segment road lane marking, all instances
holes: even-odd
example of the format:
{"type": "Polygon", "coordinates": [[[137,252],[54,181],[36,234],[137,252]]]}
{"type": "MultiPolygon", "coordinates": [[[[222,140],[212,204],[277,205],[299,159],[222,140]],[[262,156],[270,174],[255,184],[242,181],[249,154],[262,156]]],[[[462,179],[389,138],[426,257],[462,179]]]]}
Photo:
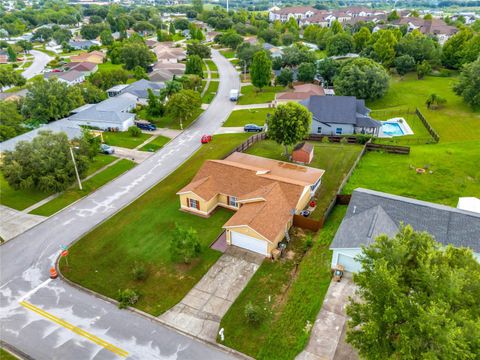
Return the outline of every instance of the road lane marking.
{"type": "Polygon", "coordinates": [[[27,309],[32,311],[53,322],[75,333],[116,354],[123,357],[128,357],[128,352],[119,348],[108,342],[80,328],[75,326],[70,323],[47,312],[37,307],[32,304],[25,301],[21,301],[20,304],[27,309]]]}
{"type": "Polygon", "coordinates": [[[33,289],[22,296],[20,297],[18,301],[21,303],[22,302],[33,294],[35,293],[41,288],[49,284],[52,280],[53,279],[48,279],[33,289]]]}

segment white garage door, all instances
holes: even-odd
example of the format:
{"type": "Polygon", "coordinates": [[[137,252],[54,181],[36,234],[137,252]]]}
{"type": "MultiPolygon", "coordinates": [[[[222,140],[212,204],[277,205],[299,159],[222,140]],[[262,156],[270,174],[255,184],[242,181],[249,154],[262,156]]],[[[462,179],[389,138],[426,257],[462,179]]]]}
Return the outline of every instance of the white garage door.
{"type": "Polygon", "coordinates": [[[361,270],[361,266],[359,262],[355,261],[353,257],[342,254],[338,254],[338,264],[340,264],[344,266],[346,271],[351,272],[357,272],[361,270]]]}
{"type": "Polygon", "coordinates": [[[268,256],[267,249],[267,242],[262,240],[257,239],[237,232],[231,231],[231,240],[233,245],[267,256],[268,256]]]}

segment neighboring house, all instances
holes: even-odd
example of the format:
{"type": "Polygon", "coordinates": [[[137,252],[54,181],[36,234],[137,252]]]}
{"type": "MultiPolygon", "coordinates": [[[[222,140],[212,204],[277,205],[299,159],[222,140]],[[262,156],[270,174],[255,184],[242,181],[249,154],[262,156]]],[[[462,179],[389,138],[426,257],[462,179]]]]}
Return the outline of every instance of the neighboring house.
{"type": "Polygon", "coordinates": [[[145,42],[145,44],[150,48],[154,48],[157,44],[158,46],[159,42],[155,40],[151,39],[147,39],[145,42]]]}
{"type": "Polygon", "coordinates": [[[44,74],[45,79],[56,78],[58,79],[58,81],[66,83],[71,86],[72,85],[78,84],[84,82],[85,80],[86,73],[81,71],[73,70],[68,70],[70,71],[62,72],[51,72],[44,74]]]}
{"type": "Polygon", "coordinates": [[[332,268],[339,264],[343,265],[346,271],[357,272],[361,270],[361,264],[355,259],[361,252],[361,246],[369,246],[381,233],[392,237],[397,234],[402,224],[411,225],[415,231],[425,231],[431,234],[437,241],[446,246],[450,244],[457,247],[467,247],[473,250],[475,256],[480,262],[480,214],[450,207],[400,196],[359,188],[354,190],[345,216],[330,246],[333,251],[332,260],[332,268]]]}
{"type": "Polygon", "coordinates": [[[75,56],[71,56],[70,58],[70,62],[73,63],[77,63],[88,62],[92,63],[99,64],[103,63],[105,58],[106,58],[106,54],[101,51],[94,51],[90,52],[86,52],[75,56]]]}
{"type": "Polygon", "coordinates": [[[190,183],[178,192],[181,210],[190,212],[202,216],[208,216],[219,206],[236,211],[234,215],[224,224],[227,244],[244,248],[261,254],[270,258],[272,252],[284,238],[293,222],[293,214],[304,209],[321,184],[321,179],[324,173],[322,170],[236,152],[222,160],[207,160],[202,166],[190,183]]]}
{"type": "Polygon", "coordinates": [[[167,63],[158,63],[154,66],[153,70],[149,75],[150,80],[154,82],[161,82],[170,81],[175,76],[180,76],[184,75],[186,67],[185,63],[171,63],[165,62],[167,63]]]}
{"type": "Polygon", "coordinates": [[[157,57],[158,63],[176,63],[182,61],[186,59],[186,52],[183,48],[179,47],[174,47],[174,44],[170,42],[162,42],[155,46],[153,50],[157,57]]]}
{"type": "Polygon", "coordinates": [[[89,40],[70,40],[68,43],[68,45],[72,48],[76,50],[87,50],[92,46],[97,46],[101,44],[97,41],[89,40]]]}
{"type": "Polygon", "coordinates": [[[137,100],[136,96],[129,94],[121,94],[121,95],[105,100],[97,104],[88,104],[72,111],[73,115],[68,118],[69,121],[80,126],[87,126],[106,130],[110,128],[118,129],[120,131],[126,131],[129,127],[134,125],[135,114],[130,112],[136,107],[137,100]]]}
{"type": "Polygon", "coordinates": [[[2,142],[0,144],[0,152],[7,151],[13,151],[16,145],[21,141],[25,141],[30,142],[37,136],[40,131],[52,131],[53,133],[57,133],[62,132],[66,134],[70,140],[74,138],[80,137],[82,133],[82,129],[76,124],[69,122],[68,119],[60,119],[62,120],[53,121],[47,124],[43,124],[38,128],[2,142]]]}
{"type": "Polygon", "coordinates": [[[423,34],[428,35],[432,35],[437,36],[440,44],[442,44],[452,36],[458,32],[458,28],[457,27],[446,24],[444,20],[435,18],[428,20],[422,18],[412,17],[407,17],[392,22],[393,25],[398,26],[407,25],[408,31],[419,30],[423,34]]]}
{"type": "Polygon", "coordinates": [[[294,6],[292,7],[287,7],[282,9],[276,10],[271,10],[269,13],[269,21],[273,22],[274,21],[278,21],[285,22],[294,17],[297,21],[305,19],[314,15],[319,11],[314,8],[310,6],[294,6]]]}
{"type": "Polygon", "coordinates": [[[161,89],[165,87],[164,83],[154,82],[142,79],[128,85],[118,85],[111,88],[107,90],[108,97],[115,97],[122,94],[129,94],[135,96],[138,103],[146,104],[148,99],[148,89],[150,89],[155,93],[153,94],[159,95],[161,89]]]}
{"type": "Polygon", "coordinates": [[[292,161],[303,164],[308,164],[313,160],[314,152],[314,147],[313,145],[309,143],[303,142],[304,143],[300,143],[295,146],[292,152],[292,161]]]}
{"type": "Polygon", "coordinates": [[[325,94],[324,90],[321,86],[313,84],[303,84],[301,85],[297,85],[293,87],[293,91],[284,92],[276,94],[276,98],[275,99],[277,103],[279,102],[300,101],[304,101],[315,95],[320,96],[324,96],[325,94]]]}
{"type": "Polygon", "coordinates": [[[263,43],[262,45],[263,49],[269,52],[272,58],[281,57],[283,56],[283,50],[279,47],[277,47],[271,44],[267,43],[263,43]]]}
{"type": "Polygon", "coordinates": [[[28,92],[28,90],[27,89],[23,89],[15,92],[0,92],[0,100],[11,101],[17,101],[24,97],[25,97],[28,92]]]}
{"type": "Polygon", "coordinates": [[[71,63],[67,64],[67,66],[70,70],[74,70],[82,72],[84,72],[86,76],[96,72],[97,70],[98,72],[98,64],[91,62],[80,62],[76,63],[71,63]]]}
{"type": "Polygon", "coordinates": [[[359,133],[377,135],[382,123],[369,117],[370,110],[365,105],[365,101],[351,96],[321,96],[315,95],[300,103],[309,109],[312,114],[311,134],[336,135],[347,135],[359,133]]]}

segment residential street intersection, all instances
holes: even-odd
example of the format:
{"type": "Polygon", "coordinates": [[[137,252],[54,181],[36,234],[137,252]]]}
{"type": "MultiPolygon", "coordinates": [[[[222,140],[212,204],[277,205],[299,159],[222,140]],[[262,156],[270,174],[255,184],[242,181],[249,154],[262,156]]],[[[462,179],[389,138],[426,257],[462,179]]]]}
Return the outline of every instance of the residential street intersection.
{"type": "Polygon", "coordinates": [[[203,343],[179,333],[156,321],[127,310],[120,310],[113,304],[75,288],[60,279],[49,280],[49,268],[59,255],[62,246],[67,246],[133,201],[173,171],[200,147],[200,137],[204,134],[213,134],[227,118],[235,105],[227,98],[231,88],[241,88],[238,74],[229,61],[213,49],[212,57],[218,68],[221,79],[217,97],[195,123],[163,148],[130,171],[75,204],[1,246],[0,255],[2,270],[0,276],[0,298],[1,340],[35,359],[110,359],[117,358],[142,359],[227,359],[235,356],[219,348],[203,343]]]}

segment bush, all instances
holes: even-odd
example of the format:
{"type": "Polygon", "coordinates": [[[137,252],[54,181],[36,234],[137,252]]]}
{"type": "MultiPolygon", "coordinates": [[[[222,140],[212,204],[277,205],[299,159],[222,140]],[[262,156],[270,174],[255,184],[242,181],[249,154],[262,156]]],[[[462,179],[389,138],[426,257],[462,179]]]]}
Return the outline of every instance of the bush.
{"type": "Polygon", "coordinates": [[[361,134],[357,136],[357,142],[360,144],[366,144],[371,138],[371,136],[369,135],[361,134]]]}
{"type": "Polygon", "coordinates": [[[309,234],[308,234],[305,241],[303,248],[304,252],[306,252],[311,248],[313,244],[313,240],[311,235],[309,234]]]}
{"type": "Polygon", "coordinates": [[[201,252],[201,247],[198,236],[196,230],[191,227],[189,228],[185,228],[177,224],[171,240],[169,249],[172,261],[177,262],[183,261],[185,264],[189,264],[191,260],[199,256],[201,252]]]}
{"type": "Polygon", "coordinates": [[[244,314],[247,321],[249,323],[253,325],[256,325],[260,323],[262,319],[262,315],[261,310],[258,306],[254,305],[250,302],[248,302],[245,306],[244,310],[244,314]]]}
{"type": "Polygon", "coordinates": [[[343,144],[347,144],[348,143],[348,139],[346,137],[342,137],[340,140],[340,143],[343,144]]]}
{"type": "Polygon", "coordinates": [[[130,126],[128,129],[129,134],[133,137],[137,137],[140,136],[141,132],[140,128],[134,125],[135,126],[130,126]]]}
{"type": "Polygon", "coordinates": [[[144,265],[140,263],[135,263],[133,268],[132,269],[132,273],[134,280],[141,281],[141,280],[145,280],[147,276],[147,271],[144,265]]]}
{"type": "Polygon", "coordinates": [[[130,289],[126,289],[122,291],[119,290],[118,298],[119,304],[119,308],[122,309],[126,308],[129,306],[133,305],[137,302],[139,298],[139,294],[134,290],[130,289]]]}
{"type": "Polygon", "coordinates": [[[330,143],[330,141],[328,137],[329,136],[323,136],[321,140],[322,143],[330,143]]]}

